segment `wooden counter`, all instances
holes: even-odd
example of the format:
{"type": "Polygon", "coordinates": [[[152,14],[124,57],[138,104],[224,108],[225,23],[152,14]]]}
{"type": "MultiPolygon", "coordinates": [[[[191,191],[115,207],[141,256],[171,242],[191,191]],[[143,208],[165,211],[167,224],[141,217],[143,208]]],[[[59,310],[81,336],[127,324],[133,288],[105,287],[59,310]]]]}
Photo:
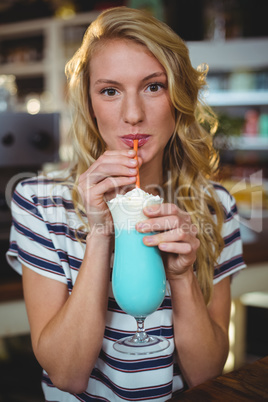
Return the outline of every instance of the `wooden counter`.
{"type": "Polygon", "coordinates": [[[173,402],[181,401],[207,402],[214,401],[223,401],[227,402],[232,401],[238,402],[247,401],[252,401],[256,402],[261,401],[268,400],[268,356],[267,356],[251,364],[246,365],[240,369],[220,376],[212,380],[207,381],[183,393],[175,393],[173,397],[168,401],[173,402]]]}
{"type": "MultiPolygon", "coordinates": [[[[267,244],[268,234],[268,218],[263,218],[260,224],[262,227],[260,232],[254,232],[255,239],[251,242],[244,242],[243,247],[243,256],[245,261],[247,265],[265,262],[268,262],[268,248],[267,244]]],[[[243,241],[243,236],[242,239],[243,241]]]]}

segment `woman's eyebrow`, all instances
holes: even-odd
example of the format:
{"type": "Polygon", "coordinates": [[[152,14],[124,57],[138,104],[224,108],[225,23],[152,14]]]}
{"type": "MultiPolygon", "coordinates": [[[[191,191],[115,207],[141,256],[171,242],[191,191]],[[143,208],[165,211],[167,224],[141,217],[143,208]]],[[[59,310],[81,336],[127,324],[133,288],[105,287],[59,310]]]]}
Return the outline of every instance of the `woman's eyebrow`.
{"type": "Polygon", "coordinates": [[[107,84],[120,85],[120,83],[116,81],[108,79],[98,79],[94,84],[94,86],[101,84],[107,84]]]}
{"type": "MultiPolygon", "coordinates": [[[[120,85],[120,82],[114,80],[101,78],[94,83],[94,86],[101,84],[105,84],[120,85]]],[[[142,81],[143,82],[147,81],[152,78],[155,78],[163,76],[166,77],[166,73],[164,72],[155,72],[143,78],[142,81]]]]}
{"type": "Polygon", "coordinates": [[[161,72],[163,71],[159,72],[156,72],[151,74],[147,76],[142,79],[143,82],[152,79],[150,78],[155,78],[163,76],[166,78],[167,77],[165,72],[161,72]]]}

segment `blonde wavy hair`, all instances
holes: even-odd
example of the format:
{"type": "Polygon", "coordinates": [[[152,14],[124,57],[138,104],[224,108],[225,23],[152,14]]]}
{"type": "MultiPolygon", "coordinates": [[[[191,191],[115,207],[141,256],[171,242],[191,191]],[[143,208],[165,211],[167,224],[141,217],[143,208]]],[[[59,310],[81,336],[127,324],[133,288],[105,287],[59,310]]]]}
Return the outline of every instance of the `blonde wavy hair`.
{"type": "MultiPolygon", "coordinates": [[[[172,199],[176,201],[179,207],[190,214],[192,221],[199,229],[198,237],[200,244],[195,265],[198,280],[207,304],[212,296],[214,268],[223,246],[221,231],[223,220],[223,211],[212,184],[211,179],[217,168],[217,155],[212,145],[212,135],[215,130],[217,120],[211,109],[203,104],[199,98],[199,94],[206,84],[206,69],[202,70],[194,69],[191,64],[188,49],[182,39],[170,28],[166,24],[139,10],[122,7],[118,7],[104,11],[89,27],[85,35],[81,46],[66,66],[66,74],[69,86],[69,100],[73,110],[73,119],[71,133],[74,150],[75,164],[72,171],[74,183],[77,183],[80,174],[84,172],[105,150],[105,144],[99,132],[94,118],[89,94],[90,80],[89,71],[90,61],[96,49],[108,40],[115,39],[125,39],[134,41],[147,47],[165,69],[167,75],[170,98],[175,110],[176,125],[174,133],[165,148],[163,162],[164,187],[166,202],[168,190],[172,192],[172,199]]],[[[83,208],[79,201],[78,193],[74,184],[73,191],[73,201],[78,214],[83,208]]]]}

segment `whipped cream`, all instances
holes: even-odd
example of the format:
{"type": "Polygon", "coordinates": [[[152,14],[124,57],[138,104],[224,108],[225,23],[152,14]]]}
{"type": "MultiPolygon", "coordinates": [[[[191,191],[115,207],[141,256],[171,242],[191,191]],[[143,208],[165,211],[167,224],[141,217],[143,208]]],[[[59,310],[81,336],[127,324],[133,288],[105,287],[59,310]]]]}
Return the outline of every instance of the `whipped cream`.
{"type": "Polygon", "coordinates": [[[161,202],[161,198],[159,196],[155,196],[146,192],[139,188],[135,188],[124,195],[120,194],[117,194],[117,196],[108,202],[112,204],[119,203],[146,203],[146,205],[148,205],[147,203],[157,203],[157,204],[161,202]]]}
{"type": "Polygon", "coordinates": [[[138,221],[142,221],[148,219],[143,213],[143,208],[150,205],[159,204],[163,202],[162,198],[148,193],[139,188],[136,188],[123,195],[119,194],[114,198],[107,202],[109,208],[113,217],[114,223],[115,226],[119,226],[122,228],[133,229],[138,221]]]}

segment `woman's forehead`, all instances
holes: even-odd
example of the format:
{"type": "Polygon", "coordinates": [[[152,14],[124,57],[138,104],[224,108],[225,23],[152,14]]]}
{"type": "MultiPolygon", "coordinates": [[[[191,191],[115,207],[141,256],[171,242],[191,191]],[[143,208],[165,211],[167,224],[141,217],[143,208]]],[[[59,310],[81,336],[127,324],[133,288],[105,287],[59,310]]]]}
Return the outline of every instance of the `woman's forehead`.
{"type": "Polygon", "coordinates": [[[133,64],[138,69],[144,65],[144,67],[150,68],[150,66],[155,69],[157,67],[160,71],[165,71],[163,67],[156,57],[150,51],[146,46],[135,41],[128,39],[109,39],[97,46],[92,55],[91,59],[89,63],[91,72],[96,67],[99,69],[119,68],[117,69],[121,70],[126,67],[130,68],[133,64]]]}

